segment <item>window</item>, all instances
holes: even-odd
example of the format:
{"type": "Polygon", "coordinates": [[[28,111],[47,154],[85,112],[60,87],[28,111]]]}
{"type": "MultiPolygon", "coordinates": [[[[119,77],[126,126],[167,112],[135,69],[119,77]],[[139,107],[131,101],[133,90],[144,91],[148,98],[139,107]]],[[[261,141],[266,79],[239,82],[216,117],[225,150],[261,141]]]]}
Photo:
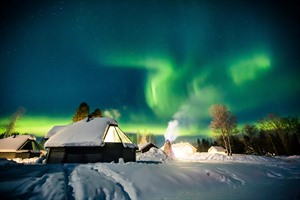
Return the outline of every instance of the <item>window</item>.
{"type": "Polygon", "coordinates": [[[20,148],[20,150],[40,150],[40,149],[38,145],[35,141],[31,140],[28,140],[25,145],[20,148]]]}
{"type": "Polygon", "coordinates": [[[110,126],[105,137],[104,142],[116,142],[120,143],[121,141],[121,140],[118,134],[117,133],[117,129],[116,131],[115,126],[110,126]]]}
{"type": "Polygon", "coordinates": [[[40,150],[39,146],[35,143],[37,142],[32,141],[33,150],[40,150]]]}
{"type": "Polygon", "coordinates": [[[19,149],[21,150],[33,150],[32,145],[30,140],[28,140],[24,146],[19,149]]]}
{"type": "Polygon", "coordinates": [[[127,143],[132,143],[122,130],[119,127],[115,126],[110,126],[108,129],[104,139],[104,142],[111,142],[122,143],[120,142],[127,143]]]}

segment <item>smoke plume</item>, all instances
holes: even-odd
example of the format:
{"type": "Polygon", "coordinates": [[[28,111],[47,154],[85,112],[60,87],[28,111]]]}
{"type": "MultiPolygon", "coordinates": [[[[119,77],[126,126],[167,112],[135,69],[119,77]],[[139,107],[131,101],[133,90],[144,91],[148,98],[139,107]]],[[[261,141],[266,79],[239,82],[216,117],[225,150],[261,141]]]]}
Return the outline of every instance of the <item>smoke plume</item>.
{"type": "Polygon", "coordinates": [[[172,143],[177,137],[179,133],[179,123],[177,119],[175,119],[171,121],[168,124],[168,125],[167,129],[164,135],[166,141],[168,140],[172,143]]]}
{"type": "Polygon", "coordinates": [[[19,107],[18,109],[13,115],[10,121],[6,127],[6,132],[5,137],[7,137],[11,135],[13,133],[16,123],[22,116],[26,111],[27,110],[23,107],[19,107]]]}

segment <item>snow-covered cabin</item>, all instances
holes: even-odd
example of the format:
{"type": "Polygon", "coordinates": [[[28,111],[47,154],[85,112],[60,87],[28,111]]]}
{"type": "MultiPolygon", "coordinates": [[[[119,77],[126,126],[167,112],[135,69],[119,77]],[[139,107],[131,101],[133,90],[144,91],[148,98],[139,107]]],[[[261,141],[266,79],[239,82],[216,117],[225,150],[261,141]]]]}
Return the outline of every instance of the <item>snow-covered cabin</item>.
{"type": "Polygon", "coordinates": [[[175,156],[176,157],[178,158],[185,157],[192,154],[197,152],[197,149],[191,144],[187,142],[182,142],[178,143],[174,143],[172,146],[175,156]]]}
{"type": "Polygon", "coordinates": [[[226,151],[223,147],[219,146],[212,146],[208,149],[208,153],[213,153],[226,154],[226,151]]]}
{"type": "Polygon", "coordinates": [[[119,158],[123,158],[125,162],[136,160],[136,151],[137,147],[118,126],[117,122],[113,119],[109,118],[95,118],[89,119],[87,118],[76,123],[49,130],[51,131],[50,137],[46,142],[45,146],[48,150],[46,161],[46,163],[78,163],[101,162],[118,162],[119,158]]]}
{"type": "Polygon", "coordinates": [[[191,144],[187,142],[182,142],[178,143],[174,143],[172,146],[173,150],[176,149],[179,151],[181,151],[186,154],[190,154],[198,152],[197,151],[197,149],[191,144]]]}
{"type": "Polygon", "coordinates": [[[31,135],[14,135],[6,138],[0,139],[0,158],[5,158],[9,159],[18,158],[28,158],[39,157],[43,154],[45,154],[45,150],[38,144],[35,137],[31,135]]]}
{"type": "MultiPolygon", "coordinates": [[[[178,158],[180,158],[185,157],[189,155],[197,152],[197,149],[191,144],[187,142],[181,142],[179,143],[174,143],[173,142],[172,147],[171,147],[175,157],[178,158]]],[[[163,150],[165,150],[165,147],[166,143],[160,148],[163,150]]]]}
{"type": "Polygon", "coordinates": [[[153,147],[158,149],[158,147],[154,144],[150,142],[142,144],[140,144],[138,146],[138,151],[142,153],[144,153],[148,151],[153,147]]]}

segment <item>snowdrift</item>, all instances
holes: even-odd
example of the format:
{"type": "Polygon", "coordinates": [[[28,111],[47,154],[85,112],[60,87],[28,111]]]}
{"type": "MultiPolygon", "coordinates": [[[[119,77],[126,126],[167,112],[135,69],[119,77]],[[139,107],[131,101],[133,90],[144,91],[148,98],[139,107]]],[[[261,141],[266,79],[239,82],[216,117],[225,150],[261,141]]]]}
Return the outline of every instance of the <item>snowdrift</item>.
{"type": "Polygon", "coordinates": [[[300,156],[282,157],[267,157],[240,155],[229,157],[224,155],[203,153],[196,153],[187,158],[179,160],[173,160],[167,157],[165,153],[159,149],[153,148],[146,153],[137,155],[137,162],[119,163],[66,164],[42,164],[40,159],[34,164],[26,164],[26,159],[20,164],[13,161],[0,160],[0,188],[1,198],[12,199],[131,199],[300,199],[300,192],[299,188],[300,180],[300,156]]]}

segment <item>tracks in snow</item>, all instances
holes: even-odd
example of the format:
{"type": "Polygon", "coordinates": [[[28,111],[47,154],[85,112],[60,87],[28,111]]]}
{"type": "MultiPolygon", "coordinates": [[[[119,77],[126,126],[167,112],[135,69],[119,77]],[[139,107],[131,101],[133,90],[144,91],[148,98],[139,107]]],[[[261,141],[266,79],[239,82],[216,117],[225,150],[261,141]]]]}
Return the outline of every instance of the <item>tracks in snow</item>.
{"type": "Polygon", "coordinates": [[[232,185],[234,188],[245,184],[245,182],[244,180],[228,170],[222,168],[218,168],[215,170],[210,170],[206,169],[205,171],[206,175],[218,181],[225,183],[229,185],[232,185]]]}
{"type": "Polygon", "coordinates": [[[94,170],[98,171],[99,173],[103,173],[107,179],[109,179],[119,187],[123,192],[125,199],[137,200],[137,193],[136,189],[133,185],[132,183],[127,180],[120,174],[110,169],[105,165],[103,164],[101,164],[99,165],[94,166],[94,170]]]}
{"type": "Polygon", "coordinates": [[[136,188],[125,178],[119,173],[110,169],[104,164],[86,164],[84,165],[77,165],[74,169],[70,170],[65,170],[65,178],[68,178],[67,199],[104,199],[108,200],[112,199],[135,200],[137,199],[137,195],[136,188]]]}

